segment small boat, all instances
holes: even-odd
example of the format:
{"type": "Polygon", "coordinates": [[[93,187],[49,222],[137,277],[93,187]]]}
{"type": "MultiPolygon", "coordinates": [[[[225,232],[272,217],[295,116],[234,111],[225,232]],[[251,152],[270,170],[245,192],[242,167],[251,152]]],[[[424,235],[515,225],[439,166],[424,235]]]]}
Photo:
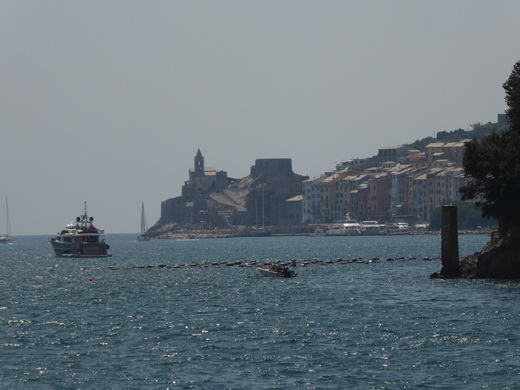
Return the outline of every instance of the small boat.
{"type": "Polygon", "coordinates": [[[338,222],[326,230],[325,235],[330,236],[354,236],[361,235],[362,231],[362,227],[360,223],[354,220],[351,220],[347,213],[346,219],[338,222]]]}
{"type": "Polygon", "coordinates": [[[396,222],[392,223],[388,223],[385,227],[385,235],[408,235],[412,233],[409,224],[405,222],[396,222]]]}
{"type": "Polygon", "coordinates": [[[142,203],[141,218],[141,233],[139,237],[138,235],[138,240],[141,241],[149,241],[150,239],[149,235],[148,234],[148,228],[145,213],[144,206],[144,202],[142,203]]]}
{"type": "Polygon", "coordinates": [[[105,230],[94,227],[92,217],[88,217],[87,212],[86,201],[84,213],[80,216],[75,221],[68,223],[64,229],[54,237],[50,238],[49,240],[55,252],[56,257],[109,257],[112,255],[108,253],[109,246],[105,242],[103,238],[105,230]]]}
{"type": "Polygon", "coordinates": [[[6,199],[6,234],[2,235],[0,235],[0,244],[7,244],[12,242],[12,240],[10,236],[10,223],[9,218],[8,203],[7,196],[6,199]]]}
{"type": "Polygon", "coordinates": [[[257,269],[260,273],[261,275],[269,277],[294,277],[298,274],[293,271],[289,270],[288,267],[276,265],[272,265],[268,267],[257,267],[257,269]]]}
{"type": "Polygon", "coordinates": [[[361,227],[361,234],[364,235],[382,235],[384,232],[384,225],[383,225],[376,221],[363,221],[360,223],[361,227]]]}
{"type": "Polygon", "coordinates": [[[319,237],[327,235],[326,234],[326,228],[322,228],[321,226],[317,226],[315,229],[313,234],[311,235],[314,236],[319,237]]]}

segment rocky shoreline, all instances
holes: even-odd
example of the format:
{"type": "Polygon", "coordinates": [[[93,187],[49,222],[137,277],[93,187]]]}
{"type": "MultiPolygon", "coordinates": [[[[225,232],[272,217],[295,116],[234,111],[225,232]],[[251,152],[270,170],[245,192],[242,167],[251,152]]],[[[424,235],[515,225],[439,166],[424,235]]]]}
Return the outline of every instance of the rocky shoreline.
{"type": "Polygon", "coordinates": [[[518,261],[518,253],[520,253],[520,244],[518,240],[510,239],[498,239],[498,234],[494,233],[491,237],[490,241],[482,250],[464,258],[460,263],[461,277],[469,279],[485,278],[504,279],[520,279],[520,264],[518,261]]]}

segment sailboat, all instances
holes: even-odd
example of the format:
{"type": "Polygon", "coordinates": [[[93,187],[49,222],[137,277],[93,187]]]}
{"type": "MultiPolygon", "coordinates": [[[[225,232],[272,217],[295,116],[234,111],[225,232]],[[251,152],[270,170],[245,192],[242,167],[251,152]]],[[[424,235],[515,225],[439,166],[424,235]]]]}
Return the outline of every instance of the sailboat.
{"type": "Polygon", "coordinates": [[[141,233],[139,237],[138,235],[138,240],[141,241],[148,241],[151,239],[148,235],[148,228],[145,213],[144,206],[144,202],[142,203],[141,218],[141,233]]]}
{"type": "Polygon", "coordinates": [[[0,243],[4,244],[11,243],[12,241],[12,239],[10,237],[10,223],[9,218],[8,203],[7,196],[6,198],[6,234],[4,235],[0,235],[0,243]]]}

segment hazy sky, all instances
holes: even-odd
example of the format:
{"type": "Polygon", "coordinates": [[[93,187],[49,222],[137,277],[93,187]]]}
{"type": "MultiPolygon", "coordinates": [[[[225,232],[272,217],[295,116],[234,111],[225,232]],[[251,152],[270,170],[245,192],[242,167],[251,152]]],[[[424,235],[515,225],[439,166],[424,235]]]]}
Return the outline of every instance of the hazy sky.
{"type": "Polygon", "coordinates": [[[7,195],[13,235],[54,234],[82,211],[85,200],[96,224],[108,233],[131,233],[139,231],[141,201],[145,202],[149,226],[159,219],[161,201],[179,195],[199,147],[207,164],[240,179],[248,174],[256,158],[291,158],[295,173],[313,176],[332,170],[336,162],[375,155],[380,147],[409,143],[443,130],[469,129],[471,124],[493,122],[505,108],[503,84],[520,58],[520,0],[425,0],[307,1],[303,0],[221,1],[142,1],[120,0],[56,1],[0,0],[0,160],[0,232],[5,232],[4,200],[7,195]]]}

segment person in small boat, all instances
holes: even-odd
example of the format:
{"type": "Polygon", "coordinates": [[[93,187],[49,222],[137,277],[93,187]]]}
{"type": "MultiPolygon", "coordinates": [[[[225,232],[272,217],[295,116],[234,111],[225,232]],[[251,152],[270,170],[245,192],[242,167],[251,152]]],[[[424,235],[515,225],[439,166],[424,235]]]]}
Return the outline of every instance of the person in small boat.
{"type": "Polygon", "coordinates": [[[288,277],[291,276],[291,271],[286,267],[282,267],[281,269],[281,273],[282,272],[284,276],[288,277]]]}

